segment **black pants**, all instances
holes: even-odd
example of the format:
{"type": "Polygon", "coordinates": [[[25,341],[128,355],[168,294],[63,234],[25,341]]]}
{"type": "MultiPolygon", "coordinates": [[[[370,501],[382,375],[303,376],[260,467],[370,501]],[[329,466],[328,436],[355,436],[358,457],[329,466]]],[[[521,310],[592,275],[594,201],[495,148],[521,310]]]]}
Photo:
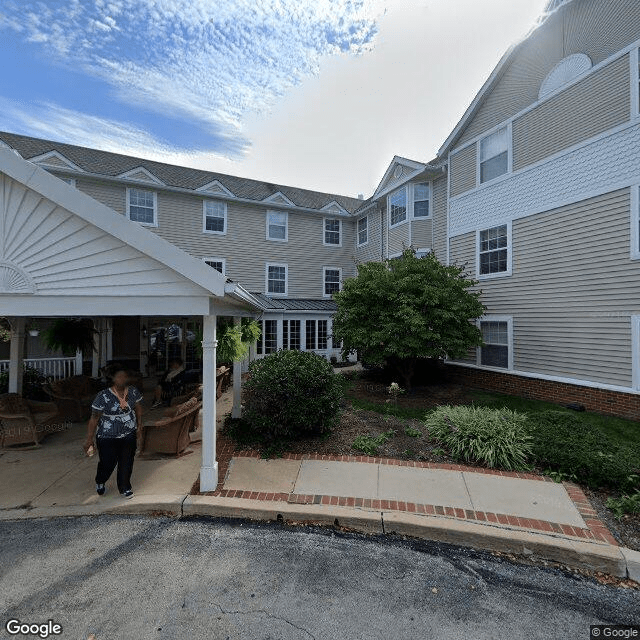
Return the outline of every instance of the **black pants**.
{"type": "Polygon", "coordinates": [[[95,480],[97,484],[103,484],[107,482],[117,465],[117,483],[120,493],[125,491],[131,489],[131,477],[136,449],[136,436],[131,437],[121,438],[97,438],[96,440],[99,459],[96,476],[95,480]]]}

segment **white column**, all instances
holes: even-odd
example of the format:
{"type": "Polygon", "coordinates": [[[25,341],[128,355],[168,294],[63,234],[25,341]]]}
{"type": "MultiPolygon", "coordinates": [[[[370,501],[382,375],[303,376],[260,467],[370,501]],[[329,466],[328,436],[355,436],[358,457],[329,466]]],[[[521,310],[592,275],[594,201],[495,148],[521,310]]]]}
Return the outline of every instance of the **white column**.
{"type": "Polygon", "coordinates": [[[11,330],[10,353],[9,379],[8,392],[22,394],[24,368],[25,326],[25,317],[10,318],[11,330]]]}
{"type": "MultiPolygon", "coordinates": [[[[238,360],[233,362],[233,397],[232,418],[237,419],[241,417],[241,397],[242,381],[241,377],[242,373],[242,361],[238,360]]],[[[240,329],[241,327],[241,318],[237,316],[233,320],[235,328],[240,329]]]]}
{"type": "Polygon", "coordinates": [[[78,349],[77,348],[75,358],[75,364],[74,375],[81,375],[83,371],[83,355],[82,350],[78,349]]]}
{"type": "Polygon", "coordinates": [[[203,337],[202,344],[203,378],[202,434],[202,460],[200,476],[200,491],[215,491],[218,481],[218,464],[216,458],[216,352],[217,345],[216,334],[216,323],[217,319],[215,315],[203,316],[203,337]]]}

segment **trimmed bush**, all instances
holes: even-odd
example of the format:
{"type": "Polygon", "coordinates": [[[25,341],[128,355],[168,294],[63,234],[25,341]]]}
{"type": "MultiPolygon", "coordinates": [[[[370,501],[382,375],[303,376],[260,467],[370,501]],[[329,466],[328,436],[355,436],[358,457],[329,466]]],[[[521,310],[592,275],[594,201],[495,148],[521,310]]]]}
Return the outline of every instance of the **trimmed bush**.
{"type": "Polygon", "coordinates": [[[531,437],[526,428],[527,416],[508,409],[494,409],[483,407],[461,405],[459,406],[440,406],[427,416],[425,422],[429,435],[441,442],[449,451],[453,458],[460,461],[479,463],[490,468],[521,469],[525,466],[531,453],[531,437]]]}
{"type": "Polygon", "coordinates": [[[538,465],[568,475],[574,475],[578,482],[584,483],[593,488],[608,487],[624,490],[632,488],[638,481],[633,476],[640,467],[639,452],[628,446],[613,440],[604,432],[595,426],[575,415],[561,411],[549,410],[530,415],[529,430],[533,439],[533,453],[538,465]]]}
{"type": "Polygon", "coordinates": [[[282,350],[250,364],[249,377],[245,385],[246,395],[244,417],[256,434],[266,442],[321,435],[328,432],[338,424],[340,413],[340,406],[344,391],[344,384],[339,375],[334,374],[331,364],[324,358],[314,353],[282,350]]]}

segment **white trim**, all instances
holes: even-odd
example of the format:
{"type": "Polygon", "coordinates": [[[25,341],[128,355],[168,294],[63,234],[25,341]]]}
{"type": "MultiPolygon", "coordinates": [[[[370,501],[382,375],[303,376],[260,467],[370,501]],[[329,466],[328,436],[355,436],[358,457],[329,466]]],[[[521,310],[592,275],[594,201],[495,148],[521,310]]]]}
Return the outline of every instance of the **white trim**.
{"type": "Polygon", "coordinates": [[[567,384],[578,386],[618,392],[636,395],[640,395],[640,391],[631,387],[625,387],[603,383],[572,378],[517,370],[516,369],[510,370],[499,368],[480,366],[474,364],[461,362],[450,360],[444,360],[445,364],[481,370],[520,376],[523,377],[567,384]]]}
{"type": "Polygon", "coordinates": [[[630,185],[630,258],[634,260],[640,259],[640,183],[630,185]]]}
{"type": "Polygon", "coordinates": [[[126,216],[128,220],[142,226],[151,227],[158,227],[158,216],[157,193],[156,191],[149,189],[144,189],[137,186],[135,187],[126,187],[126,216]],[[153,194],[153,213],[154,219],[153,223],[145,223],[132,220],[130,216],[130,190],[145,191],[153,194]]]}
{"type": "Polygon", "coordinates": [[[513,316],[505,315],[499,315],[487,314],[476,321],[478,328],[481,329],[481,322],[502,322],[507,324],[508,350],[508,364],[506,369],[501,367],[490,367],[481,365],[481,346],[476,347],[476,365],[484,369],[500,371],[512,371],[514,366],[513,339],[513,316]]]}
{"type": "MultiPolygon", "coordinates": [[[[566,84],[529,105],[509,118],[498,124],[493,129],[500,128],[524,115],[557,95],[563,91],[584,80],[590,75],[605,67],[609,64],[640,47],[640,39],[620,50],[598,63],[592,66],[590,70],[566,84]]],[[[448,149],[453,154],[476,142],[490,131],[489,129],[455,148],[449,149],[452,142],[470,120],[478,101],[488,89],[497,71],[505,63],[505,56],[509,55],[514,48],[513,46],[499,62],[489,78],[454,129],[437,152],[438,158],[448,149]]]]}
{"type": "Polygon", "coordinates": [[[631,315],[631,326],[632,338],[631,342],[632,348],[632,386],[635,391],[640,391],[640,315],[631,315]]]}
{"type": "Polygon", "coordinates": [[[341,267],[323,266],[322,272],[323,276],[322,287],[323,298],[331,299],[334,294],[326,294],[326,274],[327,270],[339,271],[339,287],[338,291],[342,291],[342,273],[343,271],[341,267]]]}
{"type": "Polygon", "coordinates": [[[207,198],[203,200],[203,223],[202,232],[206,234],[215,235],[226,235],[228,227],[228,208],[227,203],[222,200],[219,200],[211,198],[207,198]],[[207,203],[211,203],[209,202],[223,205],[224,213],[223,217],[224,221],[224,230],[222,231],[209,230],[206,228],[207,212],[207,203]]]}
{"type": "MultiPolygon", "coordinates": [[[[205,263],[212,262],[220,262],[222,265],[222,270],[221,274],[226,277],[226,258],[212,257],[202,257],[202,259],[205,263]]],[[[213,268],[215,268],[210,265],[207,265],[213,268]]]]}
{"type": "Polygon", "coordinates": [[[392,160],[375,190],[372,199],[376,199],[386,194],[397,187],[420,173],[426,169],[427,165],[419,162],[410,160],[396,155],[392,160]],[[383,189],[382,187],[392,174],[392,171],[397,164],[413,170],[413,173],[396,181],[393,185],[388,186],[383,189]]]}
{"type": "Polygon", "coordinates": [[[55,176],[57,177],[64,182],[69,185],[73,187],[77,187],[77,182],[75,178],[68,177],[62,176],[55,176]]]}
{"type": "Polygon", "coordinates": [[[201,192],[208,193],[214,195],[224,195],[231,198],[235,198],[235,195],[228,189],[218,180],[216,179],[196,189],[197,192],[201,192]]]}
{"type": "MultiPolygon", "coordinates": [[[[431,220],[433,217],[433,180],[416,180],[408,185],[409,189],[411,206],[410,205],[411,214],[410,216],[412,220],[416,220],[420,221],[425,220],[431,220]],[[429,197],[427,200],[429,204],[428,208],[430,213],[426,216],[415,216],[415,186],[419,184],[424,184],[428,185],[429,191],[429,197]]],[[[420,202],[424,202],[426,200],[420,200],[420,202]]]]}
{"type": "Polygon", "coordinates": [[[272,297],[286,297],[288,294],[288,263],[279,263],[265,262],[265,295],[272,297]],[[284,293],[279,293],[269,292],[269,267],[285,267],[285,289],[284,293]]]}
{"type": "Polygon", "coordinates": [[[432,252],[432,248],[428,247],[417,247],[419,248],[415,248],[415,255],[420,258],[425,256],[431,253],[432,252]],[[418,252],[424,254],[424,256],[418,256],[418,252]]]}
{"type": "Polygon", "coordinates": [[[278,191],[263,199],[261,202],[265,203],[269,203],[281,205],[294,207],[296,205],[280,191],[278,191]]]}
{"type": "Polygon", "coordinates": [[[496,278],[511,276],[513,262],[512,257],[513,253],[512,248],[512,221],[504,221],[504,222],[480,229],[476,229],[476,244],[475,248],[476,260],[476,271],[475,275],[477,280],[488,280],[496,278]],[[488,274],[480,274],[480,235],[481,231],[486,231],[503,225],[507,226],[507,271],[488,274]]]}
{"type": "Polygon", "coordinates": [[[321,211],[329,212],[334,213],[339,213],[343,215],[350,215],[348,211],[337,202],[334,200],[329,203],[321,208],[321,211]]]}
{"type": "MultiPolygon", "coordinates": [[[[52,150],[43,154],[28,159],[28,161],[43,166],[49,167],[52,169],[64,169],[58,165],[46,163],[49,158],[55,158],[66,164],[68,168],[81,173],[85,173],[85,171],[56,150],[52,150]]],[[[5,145],[10,149],[9,145],[5,145]]]]}
{"type": "Polygon", "coordinates": [[[397,252],[399,253],[396,253],[388,255],[387,259],[392,260],[390,259],[395,259],[400,257],[403,255],[402,252],[397,252]]]}
{"type": "Polygon", "coordinates": [[[630,111],[632,120],[640,117],[640,81],[639,64],[640,60],[638,45],[630,51],[630,89],[631,107],[630,111]]]}
{"type": "Polygon", "coordinates": [[[394,229],[404,224],[408,223],[410,219],[409,204],[409,192],[408,185],[406,184],[402,186],[395,189],[387,195],[388,229],[394,229]],[[390,199],[397,193],[402,190],[404,190],[405,196],[405,217],[402,221],[392,224],[392,220],[391,205],[390,199]]]}
{"type": "Polygon", "coordinates": [[[364,215],[355,220],[355,225],[356,247],[359,248],[366,246],[369,242],[369,232],[368,215],[364,215]],[[366,236],[367,238],[365,242],[360,243],[360,237],[359,224],[362,220],[366,220],[366,236]]]}
{"type": "Polygon", "coordinates": [[[267,241],[277,242],[281,242],[285,243],[288,242],[288,212],[284,211],[274,210],[267,210],[265,218],[266,224],[266,230],[265,232],[267,241]],[[269,235],[269,216],[272,214],[285,216],[285,238],[271,238],[269,235]]]}
{"type": "Polygon", "coordinates": [[[512,123],[510,120],[507,124],[490,130],[477,141],[476,150],[476,188],[463,192],[465,194],[476,189],[481,185],[493,184],[498,180],[512,174],[513,160],[513,144],[512,123]],[[481,149],[482,141],[488,137],[502,130],[506,128],[507,142],[507,171],[492,179],[484,182],[481,181],[481,149]]]}
{"type": "Polygon", "coordinates": [[[142,166],[140,166],[118,175],[117,177],[123,179],[129,180],[133,182],[138,182],[142,184],[147,184],[152,183],[158,185],[165,185],[162,181],[142,166]],[[143,180],[132,177],[134,175],[141,172],[150,180],[143,180]]]}
{"type": "MultiPolygon", "coordinates": [[[[343,229],[342,220],[338,218],[332,217],[324,217],[323,220],[322,230],[322,234],[323,246],[330,247],[338,248],[342,247],[343,241],[343,229]],[[326,223],[328,220],[333,221],[338,221],[339,225],[339,243],[326,243],[326,223]]],[[[329,233],[335,233],[335,231],[329,231],[329,233]]]]}

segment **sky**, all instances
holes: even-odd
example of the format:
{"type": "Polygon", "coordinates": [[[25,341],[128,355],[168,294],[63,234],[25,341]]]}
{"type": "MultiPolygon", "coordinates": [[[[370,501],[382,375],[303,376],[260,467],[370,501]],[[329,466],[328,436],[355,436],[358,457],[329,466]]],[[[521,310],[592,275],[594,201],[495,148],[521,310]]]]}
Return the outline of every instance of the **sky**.
{"type": "Polygon", "coordinates": [[[507,48],[527,34],[541,14],[545,0],[0,0],[0,129],[234,175],[351,196],[371,195],[395,154],[424,162],[431,161],[507,48]]]}

